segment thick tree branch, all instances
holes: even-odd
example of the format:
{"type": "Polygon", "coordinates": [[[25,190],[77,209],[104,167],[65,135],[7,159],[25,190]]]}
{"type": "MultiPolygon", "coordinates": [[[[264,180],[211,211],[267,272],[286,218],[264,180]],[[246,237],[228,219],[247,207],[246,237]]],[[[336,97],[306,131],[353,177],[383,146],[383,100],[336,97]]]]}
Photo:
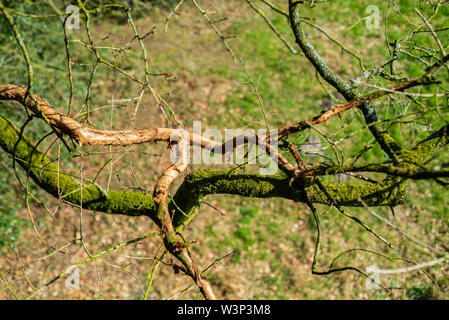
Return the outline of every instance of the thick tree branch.
{"type": "MultiPolygon", "coordinates": [[[[301,195],[298,183],[301,178],[291,178],[283,174],[269,176],[253,174],[230,174],[229,170],[197,170],[190,173],[185,179],[173,199],[168,199],[169,210],[175,210],[175,216],[173,224],[176,230],[182,223],[193,219],[191,214],[204,196],[214,194],[227,194],[259,198],[279,197],[301,202],[305,201],[301,195]]],[[[47,157],[37,150],[26,136],[19,136],[20,132],[16,126],[7,119],[0,117],[0,146],[9,154],[27,171],[34,182],[55,197],[60,198],[69,203],[77,205],[81,205],[81,185],[70,175],[65,173],[47,157]]],[[[82,205],[86,209],[115,214],[123,214],[133,216],[145,215],[151,218],[162,228],[161,221],[157,216],[157,206],[152,196],[138,192],[110,190],[107,194],[97,185],[84,183],[82,194],[83,198],[82,205]]],[[[368,206],[396,205],[402,203],[404,197],[401,183],[386,179],[376,184],[335,184],[323,182],[328,192],[337,199],[342,206],[358,206],[362,205],[356,200],[361,196],[368,206]]],[[[314,185],[310,179],[307,183],[307,190],[311,201],[318,203],[328,203],[323,194],[314,185]]]]}
{"type": "Polygon", "coordinates": [[[435,80],[427,76],[426,76],[395,86],[391,87],[387,90],[381,90],[375,91],[369,94],[343,104],[334,105],[328,110],[324,111],[320,114],[306,121],[303,121],[293,125],[288,125],[280,128],[278,133],[280,137],[304,130],[310,126],[322,123],[334,116],[342,113],[348,110],[362,106],[362,105],[395,92],[402,92],[406,90],[418,86],[438,83],[435,80]]]}
{"type": "MultiPolygon", "coordinates": [[[[292,30],[295,37],[296,41],[302,50],[304,54],[324,80],[334,87],[338,92],[344,96],[347,101],[352,101],[360,98],[360,94],[354,89],[348,83],[335,73],[331,71],[326,63],[316,51],[313,45],[308,40],[302,27],[299,9],[300,2],[289,0],[289,18],[292,30]]],[[[383,150],[393,159],[395,159],[395,152],[400,150],[399,146],[391,136],[379,124],[375,109],[369,101],[361,104],[358,107],[362,112],[371,132],[383,150]]]]}
{"type": "MultiPolygon", "coordinates": [[[[183,209],[175,211],[173,221],[175,228],[181,228],[194,218],[201,202],[207,195],[218,194],[228,194],[254,198],[269,198],[278,197],[300,202],[308,201],[301,192],[301,182],[305,177],[290,178],[284,175],[264,176],[253,174],[230,174],[229,170],[196,170],[187,176],[174,197],[173,210],[177,207],[183,209]]],[[[358,199],[363,199],[368,206],[395,206],[402,203],[405,198],[404,181],[393,178],[387,178],[382,181],[374,184],[373,183],[359,184],[322,182],[325,188],[338,205],[359,207],[363,206],[358,199]]],[[[324,192],[317,187],[312,178],[306,178],[305,186],[310,202],[315,203],[328,204],[328,200],[324,192]]]]}
{"type": "Polygon", "coordinates": [[[70,204],[81,205],[81,187],[82,189],[82,203],[83,207],[90,210],[99,211],[112,214],[122,214],[132,216],[136,216],[145,215],[155,220],[156,206],[152,197],[139,192],[125,191],[127,192],[110,190],[107,194],[97,185],[84,183],[82,185],[70,175],[65,173],[55,164],[51,160],[38,150],[34,146],[26,136],[20,134],[20,130],[10,121],[0,116],[0,146],[9,154],[16,159],[17,163],[26,171],[37,185],[58,199],[62,199],[70,204]]]}

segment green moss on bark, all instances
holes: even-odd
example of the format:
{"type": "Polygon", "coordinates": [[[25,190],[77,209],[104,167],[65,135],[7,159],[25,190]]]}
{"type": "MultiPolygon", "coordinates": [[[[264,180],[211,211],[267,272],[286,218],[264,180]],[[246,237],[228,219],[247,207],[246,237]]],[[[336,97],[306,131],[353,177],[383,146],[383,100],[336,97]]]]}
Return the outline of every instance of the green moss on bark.
{"type": "MultiPolygon", "coordinates": [[[[0,117],[0,146],[7,152],[15,157],[17,162],[27,171],[35,183],[54,196],[73,204],[80,205],[87,209],[100,211],[112,214],[123,214],[131,216],[145,215],[151,217],[159,226],[161,221],[157,217],[157,208],[152,197],[143,193],[127,191],[110,191],[106,194],[101,188],[87,181],[83,182],[82,189],[79,181],[75,180],[71,175],[58,171],[58,166],[40,152],[34,148],[33,144],[23,135],[19,138],[20,133],[16,126],[7,119],[0,117]]],[[[191,172],[180,186],[174,198],[168,201],[170,212],[174,212],[173,223],[176,230],[180,230],[196,216],[199,207],[204,197],[213,194],[230,194],[254,198],[266,198],[279,197],[301,202],[305,201],[301,192],[300,179],[291,179],[283,174],[266,176],[254,174],[232,174],[227,170],[207,170],[202,169],[191,172]]],[[[327,192],[335,202],[341,206],[393,206],[403,203],[405,196],[405,187],[406,179],[395,177],[389,177],[377,183],[355,184],[341,184],[322,181],[327,192]]],[[[404,168],[424,164],[438,150],[445,146],[448,142],[449,125],[436,132],[427,139],[418,144],[412,150],[401,150],[397,154],[404,168]]],[[[328,203],[328,198],[310,179],[306,179],[305,183],[308,196],[312,202],[324,204],[328,203]]]]}
{"type": "MultiPolygon", "coordinates": [[[[284,175],[278,175],[266,176],[254,174],[234,174],[230,175],[228,170],[212,170],[202,169],[192,172],[187,176],[174,197],[174,201],[178,207],[182,208],[184,212],[175,211],[173,222],[176,227],[187,224],[192,218],[190,214],[195,214],[194,209],[198,207],[205,196],[213,194],[232,194],[255,198],[266,198],[279,197],[301,202],[306,202],[301,192],[299,179],[293,180],[284,175]]],[[[363,202],[370,206],[394,206],[404,202],[405,196],[404,181],[392,178],[388,178],[376,184],[342,184],[323,182],[324,187],[334,200],[341,206],[363,206],[363,202]]],[[[307,179],[306,182],[306,190],[310,199],[314,203],[328,204],[326,195],[307,179]]]]}
{"type": "Polygon", "coordinates": [[[151,196],[136,192],[126,192],[110,190],[107,195],[98,187],[92,184],[84,183],[82,185],[71,176],[62,172],[58,168],[50,159],[34,148],[33,144],[24,135],[20,136],[20,133],[16,126],[7,119],[0,117],[0,145],[6,152],[15,157],[18,164],[26,171],[27,171],[35,183],[52,195],[58,198],[60,197],[71,204],[80,205],[87,209],[100,211],[112,214],[122,214],[132,216],[136,216],[145,215],[153,218],[156,211],[156,206],[151,196]]]}

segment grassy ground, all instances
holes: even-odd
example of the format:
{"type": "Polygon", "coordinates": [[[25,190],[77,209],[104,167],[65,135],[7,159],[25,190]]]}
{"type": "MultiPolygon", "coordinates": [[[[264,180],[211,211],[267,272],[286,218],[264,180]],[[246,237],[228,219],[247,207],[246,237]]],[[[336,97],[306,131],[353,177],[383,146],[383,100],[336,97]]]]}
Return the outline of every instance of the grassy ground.
{"type": "MultiPolygon", "coordinates": [[[[365,278],[351,271],[325,276],[312,276],[310,270],[314,246],[315,226],[305,205],[279,199],[247,199],[222,195],[208,197],[207,202],[219,210],[203,204],[200,215],[186,228],[185,236],[196,242],[191,250],[204,267],[232,252],[207,273],[220,298],[233,299],[387,299],[448,298],[447,266],[441,265],[426,269],[429,277],[421,271],[381,277],[382,285],[398,287],[390,292],[366,289],[365,278]]],[[[156,7],[137,15],[136,26],[145,35],[155,24],[156,30],[144,40],[150,58],[149,67],[153,73],[170,73],[169,77],[157,76],[152,78],[152,84],[169,103],[178,117],[190,128],[192,120],[201,120],[204,127],[217,128],[261,127],[263,115],[241,62],[235,63],[219,39],[189,2],[181,8],[182,15],[173,15],[165,34],[165,19],[170,10],[156,7]]],[[[335,92],[321,83],[304,56],[292,55],[244,1],[211,1],[216,11],[214,18],[229,17],[216,26],[225,33],[236,35],[229,43],[258,85],[270,127],[306,119],[320,112],[322,105],[333,99],[335,92]]],[[[36,230],[50,244],[60,248],[80,235],[80,210],[57,202],[39,190],[31,189],[40,199],[45,199],[66,231],[37,205],[32,203],[30,211],[36,228],[31,227],[30,216],[9,159],[0,152],[1,175],[2,251],[0,266],[2,270],[16,269],[4,273],[4,279],[20,298],[24,298],[69,266],[87,256],[79,242],[45,259],[35,260],[53,252],[37,238],[36,230]]],[[[137,299],[142,297],[160,241],[147,239],[79,267],[81,290],[67,289],[63,278],[44,290],[35,298],[86,299],[137,299]]],[[[323,242],[318,267],[325,269],[338,253],[355,247],[382,252],[391,256],[403,256],[420,263],[434,259],[427,251],[404,238],[366,210],[348,209],[350,213],[361,218],[394,244],[394,248],[386,249],[372,236],[333,209],[327,212],[324,206],[318,208],[322,212],[323,242]]],[[[130,99],[138,94],[138,86],[108,67],[100,64],[93,80],[91,91],[91,123],[98,128],[112,128],[164,126],[167,122],[150,97],[146,95],[134,118],[135,103],[117,102],[111,115],[111,100],[130,99]]],[[[114,173],[110,179],[111,186],[118,189],[138,188],[150,192],[166,158],[166,146],[147,145],[133,148],[139,152],[96,154],[71,160],[69,154],[61,147],[64,167],[92,178],[111,156],[114,162],[99,175],[99,184],[108,185],[109,169],[114,173]]],[[[366,29],[364,20],[365,10],[373,1],[345,1],[341,0],[308,10],[307,15],[362,59],[367,68],[384,64],[389,58],[383,31],[366,29]]],[[[434,183],[410,183],[409,197],[405,205],[396,208],[393,218],[389,208],[374,208],[375,212],[391,220],[411,235],[433,247],[440,248],[448,239],[448,191],[434,183]]],[[[67,110],[68,88],[63,39],[54,22],[41,23],[37,28],[25,28],[34,20],[22,17],[20,24],[34,41],[31,51],[36,60],[36,93],[46,98],[61,110],[67,110]]],[[[85,211],[82,215],[85,245],[93,254],[157,229],[147,219],[104,215],[85,211]]],[[[371,140],[357,111],[349,111],[341,119],[352,124],[349,128],[336,119],[320,126],[320,130],[337,140],[346,157],[361,149],[371,140]]],[[[201,298],[189,279],[175,274],[171,266],[160,266],[149,298],[201,298]]],[[[73,105],[75,113],[82,120],[85,109],[85,95],[94,59],[83,45],[74,41],[71,46],[75,87],[73,105]]],[[[309,36],[332,69],[344,76],[353,78],[361,72],[357,59],[341,50],[313,28],[308,28],[309,36]]],[[[126,45],[132,37],[131,29],[122,18],[92,24],[93,36],[99,46],[118,47],[126,45]]],[[[26,84],[25,70],[13,38],[2,36],[4,61],[0,66],[0,83],[26,84]]],[[[101,54],[111,59],[124,70],[138,76],[143,74],[143,56],[136,41],[131,41],[129,51],[102,49],[101,54]]],[[[414,124],[393,127],[394,134],[406,144],[412,144],[426,135],[420,129],[439,127],[443,121],[430,114],[419,116],[414,124]]],[[[401,260],[391,260],[368,253],[359,252],[341,257],[339,265],[352,265],[364,270],[367,266],[376,265],[382,268],[395,268],[411,265],[401,260]]],[[[388,22],[390,39],[401,38],[408,16],[412,24],[420,21],[413,14],[415,1],[400,1],[401,13],[392,10],[388,22]]],[[[378,104],[379,116],[384,119],[400,114],[407,106],[405,102],[384,99],[378,104]]],[[[0,114],[13,118],[19,125],[26,119],[17,105],[1,104],[0,114]]],[[[292,36],[285,18],[265,10],[280,32],[293,44],[292,36]]],[[[34,121],[27,128],[27,133],[37,140],[45,131],[41,122],[34,121]]],[[[375,161],[383,158],[381,151],[375,147],[364,155],[364,160],[375,161]]],[[[404,56],[400,66],[413,74],[420,71],[404,56]]],[[[449,11],[446,6],[435,20],[436,26],[443,27],[449,11]]],[[[379,6],[384,26],[388,1],[374,1],[379,6]]],[[[88,43],[83,30],[73,30],[72,38],[88,43]]],[[[327,156],[336,158],[320,135],[312,133],[323,145],[327,156]]],[[[11,291],[0,289],[0,298],[12,298],[11,291]]],[[[50,152],[57,154],[59,145],[53,145],[50,152]]],[[[50,139],[42,144],[43,150],[52,143],[50,139]]],[[[305,159],[311,163],[318,160],[312,156],[305,159]]],[[[82,148],[84,152],[105,150],[82,148]]],[[[298,135],[297,142],[307,139],[298,135]]]]}

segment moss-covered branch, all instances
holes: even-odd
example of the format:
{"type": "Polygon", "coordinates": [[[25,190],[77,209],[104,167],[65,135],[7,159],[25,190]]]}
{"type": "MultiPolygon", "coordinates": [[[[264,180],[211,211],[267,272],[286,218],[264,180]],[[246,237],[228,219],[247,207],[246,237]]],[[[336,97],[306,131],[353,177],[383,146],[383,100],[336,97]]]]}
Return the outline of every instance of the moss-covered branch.
{"type": "MultiPolygon", "coordinates": [[[[87,209],[108,213],[135,216],[144,215],[150,217],[159,225],[155,202],[151,196],[139,192],[110,190],[107,194],[98,186],[86,181],[82,185],[70,175],[62,172],[58,166],[36,149],[29,139],[22,135],[16,126],[7,119],[0,117],[0,145],[6,152],[15,157],[16,161],[25,169],[36,184],[52,195],[69,203],[82,206],[87,209]]],[[[278,197],[300,202],[305,202],[300,186],[300,178],[292,179],[283,174],[267,176],[254,174],[231,173],[227,170],[195,170],[188,175],[169,204],[170,209],[175,211],[174,228],[180,228],[194,218],[196,209],[205,196],[215,194],[229,194],[255,198],[267,198],[278,197]]],[[[341,206],[362,206],[360,199],[368,206],[394,206],[402,203],[405,197],[404,179],[388,177],[379,183],[353,184],[342,184],[323,182],[324,187],[332,198],[341,206]]],[[[414,174],[419,178],[418,168],[423,165],[439,150],[449,143],[449,126],[446,126],[433,134],[410,150],[403,150],[396,155],[402,160],[399,166],[390,163],[332,168],[315,168],[315,174],[324,175],[348,171],[365,171],[380,172],[408,177],[414,174]]],[[[328,197],[313,182],[309,177],[306,181],[306,189],[309,199],[314,203],[328,204],[328,197]]]]}
{"type": "MultiPolygon", "coordinates": [[[[304,54],[324,80],[334,87],[338,92],[344,96],[347,101],[357,100],[361,96],[355,89],[351,87],[349,83],[333,72],[308,40],[305,32],[302,26],[300,13],[299,9],[301,2],[289,0],[289,18],[291,26],[296,42],[300,47],[304,54]]],[[[362,112],[371,132],[382,149],[393,159],[395,159],[395,152],[400,150],[399,146],[388,132],[381,127],[377,116],[376,111],[371,102],[368,101],[357,106],[362,112]]]]}
{"type": "MultiPolygon", "coordinates": [[[[189,222],[196,214],[195,209],[205,196],[213,194],[229,194],[257,198],[269,198],[278,197],[300,202],[306,202],[305,198],[301,191],[300,185],[302,178],[291,179],[283,175],[264,176],[255,174],[234,174],[230,175],[228,170],[196,170],[187,176],[174,197],[173,209],[181,208],[182,212],[176,211],[173,223],[176,228],[189,222]]],[[[363,206],[359,199],[363,200],[368,206],[394,206],[402,203],[405,198],[404,181],[392,178],[388,178],[378,183],[356,184],[323,182],[324,187],[332,198],[341,206],[363,206]]],[[[328,197],[310,179],[306,179],[306,191],[311,202],[324,204],[328,204],[328,197]]]]}
{"type": "MultiPolygon", "coordinates": [[[[228,170],[208,170],[200,169],[190,173],[178,189],[173,199],[168,199],[169,212],[173,212],[173,232],[164,236],[164,243],[170,252],[183,263],[186,273],[196,281],[207,283],[199,274],[195,264],[193,264],[183,244],[177,240],[175,233],[179,231],[194,218],[204,197],[214,194],[229,194],[255,198],[269,198],[278,197],[300,202],[328,204],[331,200],[336,206],[393,206],[403,203],[405,196],[405,187],[406,179],[394,177],[394,173],[378,183],[352,184],[329,183],[325,181],[318,187],[313,177],[303,176],[292,178],[282,174],[267,176],[254,174],[232,173],[228,170]]],[[[151,218],[158,226],[162,227],[161,219],[157,215],[158,209],[152,196],[137,192],[112,190],[106,193],[102,188],[89,180],[79,181],[72,175],[62,172],[60,168],[41,152],[20,131],[12,122],[0,116],[0,146],[23,168],[36,184],[52,195],[69,203],[88,209],[113,214],[123,214],[131,216],[145,215],[151,218]]],[[[449,126],[445,126],[409,150],[402,150],[396,153],[400,163],[380,164],[376,166],[395,170],[417,170],[423,165],[437,152],[449,143],[449,126]]],[[[331,167],[322,172],[317,168],[315,174],[322,175],[334,174],[331,167]]],[[[354,171],[358,167],[349,167],[346,169],[354,171]]],[[[377,171],[372,168],[366,167],[367,171],[377,171]]]]}
{"type": "MultiPolygon", "coordinates": [[[[40,152],[18,129],[15,125],[5,118],[0,117],[0,146],[8,153],[13,156],[35,182],[39,186],[55,197],[63,199],[69,203],[82,206],[86,209],[100,211],[107,213],[134,216],[144,215],[150,217],[160,226],[160,221],[157,217],[157,211],[155,203],[151,196],[138,192],[110,190],[107,194],[97,185],[84,181],[83,186],[70,175],[62,172],[58,166],[40,152]]],[[[169,201],[169,207],[175,211],[174,227],[177,228],[194,218],[195,209],[204,196],[215,194],[231,194],[245,197],[264,198],[279,197],[301,202],[306,201],[300,192],[299,179],[291,179],[284,175],[276,175],[268,176],[252,174],[234,174],[230,175],[228,170],[196,170],[188,175],[177,192],[173,200],[169,201]]],[[[402,184],[392,179],[387,179],[377,184],[335,184],[323,182],[328,192],[341,206],[360,206],[359,198],[363,199],[366,204],[371,206],[394,205],[400,204],[404,197],[402,184]]],[[[316,203],[327,203],[325,195],[308,180],[307,191],[311,200],[316,203]]]]}
{"type": "Polygon", "coordinates": [[[449,177],[449,170],[434,170],[426,168],[426,163],[437,153],[446,147],[449,142],[449,124],[434,133],[411,149],[403,149],[396,153],[398,160],[397,164],[390,161],[382,163],[371,163],[358,165],[350,164],[339,166],[319,166],[310,168],[304,175],[314,175],[318,176],[325,175],[334,175],[339,173],[354,172],[369,172],[384,173],[388,175],[413,179],[423,179],[444,178],[449,177]]]}
{"type": "MultiPolygon", "coordinates": [[[[106,193],[102,188],[95,184],[87,181],[77,181],[70,175],[62,172],[58,166],[36,148],[18,129],[12,122],[0,116],[0,146],[17,161],[37,185],[55,197],[62,199],[71,204],[82,206],[83,208],[113,214],[122,214],[130,216],[144,215],[150,217],[164,231],[164,221],[158,214],[158,208],[152,196],[137,192],[112,190],[106,193]]],[[[185,273],[191,277],[197,283],[200,290],[206,298],[214,297],[207,292],[208,285],[182,244],[176,238],[174,232],[170,232],[163,235],[164,245],[184,265],[185,273]]]]}
{"type": "MultiPolygon", "coordinates": [[[[342,172],[364,171],[371,172],[382,172],[391,175],[379,183],[355,184],[341,184],[325,182],[322,183],[328,195],[315,185],[310,178],[306,181],[306,191],[311,202],[327,204],[329,196],[336,201],[337,206],[394,206],[402,203],[405,198],[405,186],[406,180],[394,176],[419,179],[438,177],[444,177],[448,175],[446,171],[438,172],[420,172],[419,169],[433,156],[444,148],[449,142],[449,126],[444,126],[409,150],[404,149],[396,153],[400,161],[397,165],[390,163],[354,166],[352,165],[340,167],[318,167],[310,170],[315,175],[330,175],[342,172]]],[[[197,170],[188,175],[174,197],[174,203],[171,204],[176,213],[174,219],[175,228],[185,225],[195,216],[197,207],[205,196],[213,194],[233,194],[247,197],[264,198],[279,197],[301,202],[307,201],[301,192],[300,184],[301,178],[292,180],[284,175],[264,176],[253,174],[231,174],[226,170],[197,170]],[[182,213],[178,209],[182,207],[182,213]]]]}
{"type": "Polygon", "coordinates": [[[85,209],[100,211],[112,214],[122,214],[132,216],[138,216],[143,215],[148,216],[154,219],[156,209],[155,204],[151,196],[138,192],[128,192],[110,190],[107,194],[99,187],[86,181],[82,185],[71,176],[62,172],[60,168],[38,150],[36,150],[34,146],[26,136],[22,135],[16,126],[7,119],[0,116],[0,146],[9,154],[15,158],[18,164],[26,171],[36,184],[55,197],[63,199],[71,204],[82,205],[85,209]]]}

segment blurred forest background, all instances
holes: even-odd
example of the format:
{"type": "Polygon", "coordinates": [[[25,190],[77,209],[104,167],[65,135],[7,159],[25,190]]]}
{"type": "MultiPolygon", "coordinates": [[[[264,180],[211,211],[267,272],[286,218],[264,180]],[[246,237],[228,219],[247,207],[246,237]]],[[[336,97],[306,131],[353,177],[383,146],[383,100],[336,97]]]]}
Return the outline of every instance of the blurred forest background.
{"type": "MultiPolygon", "coordinates": [[[[246,70],[255,78],[272,127],[310,118],[341,99],[332,88],[322,83],[303,54],[294,55],[271,31],[261,16],[242,0],[204,0],[199,2],[214,20],[222,20],[214,25],[225,35],[233,35],[226,41],[240,60],[235,61],[220,39],[191,1],[186,1],[165,25],[168,17],[178,1],[129,1],[132,17],[147,49],[152,85],[169,104],[178,119],[190,128],[193,120],[201,120],[204,128],[256,128],[261,115],[246,70]]],[[[449,295],[448,263],[411,272],[381,276],[381,284],[395,288],[388,292],[382,289],[367,290],[365,277],[350,271],[324,276],[315,276],[310,273],[316,228],[305,204],[279,199],[250,199],[226,195],[207,197],[208,205],[202,205],[200,214],[184,231],[196,242],[192,249],[204,268],[224,256],[207,274],[220,299],[447,299],[449,295]]],[[[37,202],[29,201],[29,210],[9,157],[0,151],[0,269],[2,274],[0,298],[26,297],[72,264],[87,257],[80,243],[70,243],[80,236],[80,209],[59,203],[30,182],[30,190],[54,212],[58,223],[37,202]],[[38,239],[36,230],[45,241],[63,249],[64,253],[55,253],[38,239]]],[[[390,208],[351,208],[351,214],[361,217],[395,246],[387,250],[368,233],[332,209],[322,216],[323,240],[319,265],[326,266],[338,253],[354,247],[383,252],[392,256],[401,256],[418,263],[435,259],[430,252],[412,242],[382,221],[375,214],[389,220],[415,238],[443,252],[449,250],[449,191],[437,183],[425,181],[410,182],[406,203],[394,209],[394,217],[390,208]]],[[[360,57],[368,68],[388,62],[389,50],[386,41],[400,38],[421,21],[414,10],[422,1],[339,0],[316,6],[305,13],[311,20],[360,57]],[[370,29],[365,26],[366,8],[370,5],[379,6],[381,15],[380,29],[370,29]]],[[[63,278],[42,291],[33,299],[141,299],[161,241],[146,239],[79,266],[81,286],[79,290],[67,289],[63,278]]],[[[91,154],[73,159],[64,147],[49,139],[42,142],[41,149],[60,156],[64,167],[92,178],[105,165],[97,183],[124,190],[139,190],[150,193],[166,157],[166,145],[132,146],[132,152],[105,152],[105,148],[81,148],[82,152],[91,154]]],[[[91,82],[89,103],[92,111],[89,122],[99,129],[162,127],[172,124],[146,94],[136,110],[137,85],[115,70],[100,64],[91,82]]],[[[15,15],[15,19],[32,58],[34,70],[34,92],[47,100],[60,111],[67,111],[69,90],[62,20],[15,15]]],[[[92,36],[102,55],[128,73],[141,77],[144,71],[142,52],[123,12],[106,11],[92,17],[90,24],[92,36]]],[[[83,236],[90,252],[96,253],[158,229],[153,223],[144,217],[130,217],[91,212],[83,214],[83,236]]],[[[80,121],[85,115],[85,101],[95,57],[87,48],[86,30],[81,23],[81,29],[69,31],[74,87],[72,114],[80,121]]],[[[26,64],[4,17],[0,15],[0,84],[26,85],[26,64]]],[[[189,278],[174,274],[173,268],[162,264],[157,272],[149,299],[197,299],[202,297],[189,278]]],[[[309,36],[323,57],[335,71],[346,78],[354,78],[361,72],[358,59],[342,49],[316,28],[308,28],[309,36]]],[[[411,145],[445,122],[444,116],[422,112],[419,117],[392,127],[395,137],[406,137],[411,145]]],[[[331,120],[320,127],[327,135],[344,139],[339,146],[351,155],[364,148],[372,139],[368,131],[351,131],[338,120],[331,120]]],[[[405,262],[360,252],[341,257],[341,264],[356,266],[363,270],[372,264],[384,269],[410,266],[405,262]]],[[[52,14],[52,5],[62,9],[69,1],[10,1],[3,1],[5,7],[35,15],[52,14]]],[[[396,96],[386,99],[379,113],[385,120],[406,114],[416,107],[404,98],[396,96]]],[[[254,1],[292,46],[296,47],[289,24],[283,16],[254,1]]],[[[26,119],[26,113],[18,104],[1,102],[0,113],[20,126],[26,119]]],[[[412,56],[417,54],[411,42],[398,63],[412,75],[423,69],[412,56]]],[[[48,130],[41,121],[33,121],[26,127],[26,134],[37,142],[48,130]]],[[[448,29],[449,6],[445,2],[432,22],[435,29],[448,29]]],[[[325,154],[330,152],[321,136],[312,134],[301,138],[325,154]]],[[[342,115],[342,121],[362,124],[363,120],[355,110],[342,115]]],[[[367,161],[384,157],[379,147],[375,146],[363,155],[367,161]]],[[[448,47],[448,30],[439,33],[444,46],[448,47]]],[[[428,34],[421,43],[435,44],[428,34]]],[[[286,1],[272,1],[284,9],[286,1]]],[[[307,161],[312,163],[319,158],[311,154],[307,161]]],[[[447,101],[434,101],[436,105],[447,106],[447,101]]]]}

